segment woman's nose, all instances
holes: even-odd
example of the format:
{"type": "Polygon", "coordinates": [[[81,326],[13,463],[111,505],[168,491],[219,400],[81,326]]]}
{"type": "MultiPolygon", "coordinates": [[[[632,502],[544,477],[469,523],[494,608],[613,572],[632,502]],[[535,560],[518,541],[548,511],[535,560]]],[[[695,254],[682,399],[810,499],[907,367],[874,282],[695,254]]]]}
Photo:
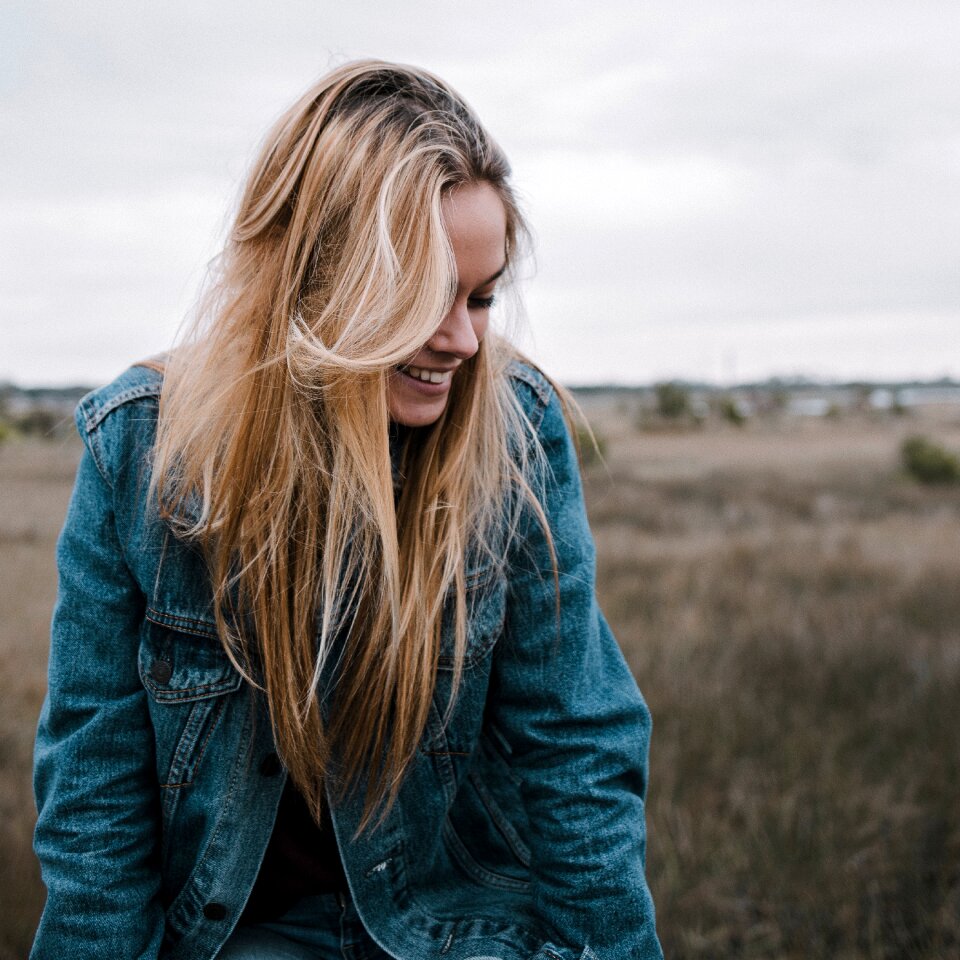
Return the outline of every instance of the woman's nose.
{"type": "Polygon", "coordinates": [[[466,301],[457,300],[427,344],[433,352],[452,354],[462,360],[469,359],[478,351],[479,338],[472,322],[466,301]]]}

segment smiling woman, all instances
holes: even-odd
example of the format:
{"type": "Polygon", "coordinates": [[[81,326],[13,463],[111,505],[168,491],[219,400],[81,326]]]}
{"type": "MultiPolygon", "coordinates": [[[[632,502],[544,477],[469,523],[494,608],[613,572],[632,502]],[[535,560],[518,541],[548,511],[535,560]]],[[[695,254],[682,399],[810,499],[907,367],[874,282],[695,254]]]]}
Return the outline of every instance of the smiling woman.
{"type": "Polygon", "coordinates": [[[569,424],[570,397],[489,325],[494,298],[509,291],[525,234],[504,155],[460,97],[437,77],[416,68],[368,60],[343,66],[319,81],[274,125],[248,180],[215,280],[186,339],[166,356],[135,365],[79,404],[76,419],[85,447],[58,552],[60,587],[53,620],[49,686],[36,745],[37,851],[49,892],[32,957],[281,958],[640,960],[661,957],[644,870],[649,713],[595,600],[593,549],[569,424]]]}

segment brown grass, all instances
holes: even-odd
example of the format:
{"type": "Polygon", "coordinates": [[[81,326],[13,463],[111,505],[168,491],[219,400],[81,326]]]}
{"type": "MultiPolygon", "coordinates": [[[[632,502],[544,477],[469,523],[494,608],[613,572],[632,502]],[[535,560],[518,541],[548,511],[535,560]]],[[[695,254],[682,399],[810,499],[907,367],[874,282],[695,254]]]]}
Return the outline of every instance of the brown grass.
{"type": "MultiPolygon", "coordinates": [[[[947,957],[960,952],[960,726],[955,721],[960,685],[960,491],[920,489],[897,473],[901,423],[863,420],[799,425],[788,432],[769,428],[642,436],[597,417],[609,444],[607,471],[593,469],[587,481],[597,542],[601,601],[650,702],[655,720],[648,813],[649,869],[665,951],[669,957],[947,957]]],[[[930,430],[957,447],[960,433],[955,423],[934,420],[930,430]]]]}
{"type": "Polygon", "coordinates": [[[62,442],[23,441],[0,445],[0,694],[0,874],[0,960],[26,957],[44,896],[30,842],[36,814],[30,780],[32,746],[39,709],[44,694],[50,615],[56,591],[54,544],[64,515],[81,446],[78,439],[62,442]]]}
{"type": "MultiPolygon", "coordinates": [[[[649,869],[663,945],[669,957],[940,958],[960,953],[960,651],[960,491],[915,486],[898,472],[898,444],[917,422],[861,419],[640,434],[613,408],[590,412],[605,441],[607,465],[590,468],[586,488],[597,541],[601,602],[653,709],[655,724],[648,809],[649,869]]],[[[0,960],[26,956],[43,895],[29,845],[34,813],[29,781],[32,738],[43,690],[49,616],[55,589],[53,550],[79,449],[77,443],[35,443],[0,446],[0,763],[4,772],[0,806],[0,960]]],[[[960,448],[960,424],[946,415],[923,421],[924,432],[954,449],[960,448]]]]}

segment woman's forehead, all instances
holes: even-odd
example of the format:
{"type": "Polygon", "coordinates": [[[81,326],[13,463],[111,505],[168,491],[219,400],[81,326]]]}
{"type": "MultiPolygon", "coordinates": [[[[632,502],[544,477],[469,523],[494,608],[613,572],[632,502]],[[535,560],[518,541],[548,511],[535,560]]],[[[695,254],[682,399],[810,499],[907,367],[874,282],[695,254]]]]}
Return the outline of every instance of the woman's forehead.
{"type": "Polygon", "coordinates": [[[504,268],[506,240],[506,209],[496,189],[487,182],[464,184],[445,194],[442,202],[443,218],[457,264],[461,283],[472,288],[493,282],[504,268]]]}

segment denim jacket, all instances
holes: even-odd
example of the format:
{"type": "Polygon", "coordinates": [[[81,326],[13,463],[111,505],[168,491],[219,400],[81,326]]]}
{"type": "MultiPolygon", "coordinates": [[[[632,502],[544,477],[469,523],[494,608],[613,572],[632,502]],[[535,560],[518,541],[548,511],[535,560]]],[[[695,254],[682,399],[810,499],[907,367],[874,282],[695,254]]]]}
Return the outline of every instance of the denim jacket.
{"type": "MultiPolygon", "coordinates": [[[[595,600],[594,548],[584,509],[577,460],[556,393],[536,368],[514,362],[510,381],[546,452],[550,473],[543,500],[559,563],[560,618],[546,537],[532,520],[510,550],[505,570],[467,562],[470,616],[466,665],[455,707],[444,724],[452,661],[443,654],[435,699],[422,743],[389,816],[378,829],[356,836],[361,801],[333,803],[330,812],[349,888],[366,929],[383,950],[402,960],[646,960],[661,957],[644,867],[649,713],[595,600]]],[[[162,375],[137,365],[81,401],[75,415],[84,448],[66,521],[58,542],[59,590],[53,621],[48,693],[40,719],[35,755],[35,789],[39,815],[34,842],[49,893],[31,958],[212,960],[231,932],[253,887],[273,826],[286,774],[279,762],[264,701],[233,668],[216,638],[208,577],[197,549],[175,539],[145,497],[162,375]]]]}

